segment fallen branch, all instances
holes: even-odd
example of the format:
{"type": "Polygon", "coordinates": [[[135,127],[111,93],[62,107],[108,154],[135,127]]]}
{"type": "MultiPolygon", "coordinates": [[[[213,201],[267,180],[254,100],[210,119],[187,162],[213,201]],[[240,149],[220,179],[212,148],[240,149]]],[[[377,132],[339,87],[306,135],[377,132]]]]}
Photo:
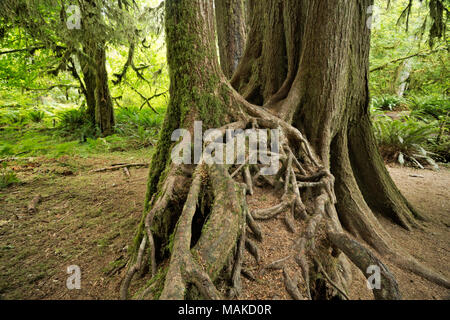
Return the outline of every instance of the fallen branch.
{"type": "Polygon", "coordinates": [[[147,164],[140,163],[142,164],[135,163],[137,164],[127,164],[115,166],[107,167],[99,169],[91,170],[90,172],[96,173],[110,171],[114,171],[119,170],[125,168],[138,167],[142,167],[147,168],[150,166],[147,164]]]}
{"type": "Polygon", "coordinates": [[[125,174],[128,178],[131,178],[131,175],[129,171],[128,167],[124,167],[123,169],[125,174]]]}
{"type": "Polygon", "coordinates": [[[0,163],[6,162],[19,160],[21,158],[11,157],[13,158],[8,158],[0,159],[0,163]]]}

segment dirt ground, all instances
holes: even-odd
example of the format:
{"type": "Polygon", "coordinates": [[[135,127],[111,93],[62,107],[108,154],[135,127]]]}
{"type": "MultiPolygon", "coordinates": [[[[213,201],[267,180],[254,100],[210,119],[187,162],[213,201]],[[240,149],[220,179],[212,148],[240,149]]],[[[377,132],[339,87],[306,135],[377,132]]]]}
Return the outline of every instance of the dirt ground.
{"type": "MultiPolygon", "coordinates": [[[[15,169],[23,184],[0,191],[0,299],[117,299],[120,282],[125,272],[125,265],[128,255],[127,251],[142,213],[146,187],[147,169],[130,169],[131,177],[119,170],[93,174],[92,170],[119,163],[145,162],[149,157],[133,159],[114,156],[115,157],[83,158],[64,157],[50,160],[36,159],[26,163],[15,164],[15,169]],[[81,290],[67,290],[67,266],[76,265],[81,268],[81,290]],[[31,200],[38,194],[43,198],[35,213],[28,212],[27,207],[31,200]]],[[[424,225],[424,230],[415,230],[408,232],[382,219],[382,223],[395,240],[402,244],[407,251],[419,260],[450,278],[450,169],[443,169],[438,172],[405,168],[389,168],[394,179],[406,197],[430,219],[424,225]]],[[[399,269],[391,264],[387,263],[397,277],[404,299],[448,299],[449,291],[399,269]]],[[[242,299],[257,297],[261,299],[288,299],[282,284],[282,273],[262,277],[254,284],[243,279],[244,291],[242,299]]],[[[274,239],[261,247],[261,266],[277,255],[283,256],[283,243],[292,243],[294,236],[280,231],[274,239]]],[[[354,268],[354,284],[350,294],[351,299],[373,299],[370,291],[366,288],[363,276],[354,268]]],[[[262,224],[263,233],[285,229],[281,219],[269,224],[262,224]]],[[[275,200],[269,195],[260,194],[260,202],[249,205],[268,206],[275,200]]],[[[138,285],[142,285],[147,277],[132,284],[131,292],[135,293],[138,285]]],[[[294,276],[298,270],[294,269],[288,271],[294,276]]],[[[250,265],[250,257],[246,256],[246,263],[250,265]]]]}
{"type": "MultiPolygon", "coordinates": [[[[450,279],[450,169],[443,168],[437,172],[429,170],[418,170],[410,168],[388,167],[391,175],[403,194],[429,221],[423,223],[424,230],[417,230],[407,231],[385,219],[380,219],[383,226],[398,243],[410,254],[420,262],[430,267],[450,279]]],[[[396,276],[404,299],[450,300],[450,291],[427,281],[420,277],[400,269],[388,261],[386,264],[396,276]]],[[[355,280],[362,285],[353,287],[352,297],[362,299],[372,298],[370,293],[366,288],[361,274],[354,268],[355,280]]]]}

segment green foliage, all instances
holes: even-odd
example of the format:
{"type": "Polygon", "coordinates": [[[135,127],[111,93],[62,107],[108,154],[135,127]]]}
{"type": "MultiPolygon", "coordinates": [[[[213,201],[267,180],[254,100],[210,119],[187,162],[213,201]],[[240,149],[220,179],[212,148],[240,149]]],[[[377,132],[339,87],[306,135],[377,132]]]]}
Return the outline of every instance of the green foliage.
{"type": "Polygon", "coordinates": [[[404,109],[406,105],[404,99],[395,95],[383,95],[379,97],[377,97],[372,99],[372,105],[377,109],[385,111],[391,111],[404,109]]]}
{"type": "Polygon", "coordinates": [[[71,139],[78,139],[82,142],[85,142],[87,138],[92,138],[98,136],[98,131],[92,124],[89,120],[86,113],[82,107],[77,109],[71,109],[63,111],[58,113],[57,117],[59,121],[58,124],[59,134],[64,137],[71,139]]]}
{"type": "Polygon", "coordinates": [[[87,156],[93,154],[120,152],[138,152],[142,149],[151,146],[156,139],[166,110],[163,106],[157,108],[158,115],[148,108],[140,110],[136,106],[117,110],[117,124],[116,133],[106,138],[98,137],[98,132],[88,121],[83,109],[73,107],[68,105],[55,103],[51,105],[35,107],[9,104],[0,108],[0,157],[15,156],[19,155],[24,157],[45,156],[51,158],[67,155],[87,156]],[[30,120],[36,112],[37,119],[42,118],[41,122],[37,123],[30,120]],[[21,127],[16,123],[22,123],[21,127]]]}
{"type": "Polygon", "coordinates": [[[159,128],[161,124],[164,119],[164,109],[159,109],[157,113],[149,109],[140,109],[133,107],[128,108],[123,108],[118,110],[116,114],[116,119],[118,124],[131,126],[136,128],[141,127],[148,129],[152,129],[159,128]]]}
{"type": "Polygon", "coordinates": [[[38,123],[42,122],[45,116],[45,112],[40,110],[33,110],[29,112],[29,117],[33,123],[38,123]]]}
{"type": "Polygon", "coordinates": [[[440,140],[433,140],[429,143],[428,148],[432,153],[434,158],[438,161],[445,163],[449,163],[450,161],[450,137],[447,132],[447,135],[441,137],[440,140]]]}
{"type": "Polygon", "coordinates": [[[10,169],[8,169],[6,163],[3,163],[0,170],[0,189],[3,189],[20,182],[15,173],[15,172],[10,169]]]}
{"type": "Polygon", "coordinates": [[[85,125],[88,121],[86,114],[83,109],[71,109],[62,112],[58,115],[59,123],[60,127],[69,130],[75,130],[80,127],[85,125]]]}
{"type": "Polygon", "coordinates": [[[116,120],[116,132],[119,134],[128,138],[131,145],[136,149],[148,147],[154,144],[154,141],[162,125],[164,118],[164,110],[160,109],[158,114],[149,109],[140,110],[137,108],[123,108],[117,111],[116,120]]]}
{"type": "MultiPolygon", "coordinates": [[[[430,95],[435,94],[449,94],[450,82],[448,75],[448,39],[434,39],[434,47],[430,49],[428,36],[433,35],[431,31],[435,22],[430,16],[429,1],[414,1],[410,11],[405,11],[409,4],[409,0],[390,1],[388,6],[386,0],[376,0],[375,5],[380,9],[378,22],[372,30],[372,44],[370,60],[370,70],[379,69],[370,73],[370,87],[372,94],[379,96],[387,94],[396,94],[400,83],[399,75],[405,70],[408,74],[406,94],[430,95]],[[408,28],[405,27],[408,22],[408,28]]],[[[443,23],[449,26],[450,18],[443,23]]]]}
{"type": "Polygon", "coordinates": [[[394,120],[385,116],[375,118],[374,125],[375,134],[377,138],[382,156],[389,162],[397,162],[402,165],[407,164],[411,164],[422,169],[424,161],[436,168],[437,166],[431,157],[431,153],[426,148],[427,144],[432,140],[433,135],[437,134],[436,124],[432,123],[428,124],[420,121],[412,117],[405,117],[399,120],[394,120]]]}
{"type": "Polygon", "coordinates": [[[412,115],[418,118],[425,120],[429,119],[436,120],[441,120],[449,116],[450,110],[450,97],[444,97],[433,95],[430,96],[412,96],[408,99],[410,108],[412,111],[412,115]]]}
{"type": "Polygon", "coordinates": [[[18,111],[10,111],[8,112],[3,114],[3,118],[5,119],[5,122],[12,125],[23,126],[25,125],[27,121],[27,116],[22,113],[18,111]]]}

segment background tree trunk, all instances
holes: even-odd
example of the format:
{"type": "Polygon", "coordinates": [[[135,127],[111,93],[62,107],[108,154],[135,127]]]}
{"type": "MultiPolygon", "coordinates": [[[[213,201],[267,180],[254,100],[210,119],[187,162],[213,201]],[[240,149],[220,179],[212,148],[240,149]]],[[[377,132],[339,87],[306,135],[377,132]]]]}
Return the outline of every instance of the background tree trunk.
{"type": "Polygon", "coordinates": [[[102,20],[102,13],[96,2],[91,0],[87,0],[85,4],[81,6],[82,15],[87,18],[82,20],[82,27],[86,32],[83,42],[83,51],[80,55],[80,62],[82,66],[86,90],[87,114],[94,126],[98,128],[101,135],[106,136],[113,133],[115,124],[113,102],[109,90],[108,75],[106,67],[106,41],[100,40],[90,31],[96,27],[95,20],[102,20]]]}
{"type": "Polygon", "coordinates": [[[241,93],[249,102],[264,106],[271,99],[280,99],[285,97],[289,90],[296,75],[298,69],[299,55],[302,43],[301,38],[303,34],[304,22],[306,11],[302,9],[303,1],[292,1],[270,0],[265,1],[249,0],[248,9],[251,15],[247,42],[244,55],[231,81],[233,87],[241,93]]]}
{"type": "Polygon", "coordinates": [[[245,0],[215,0],[215,10],[217,26],[217,31],[220,59],[222,69],[226,77],[230,79],[234,72],[244,51],[246,40],[246,8],[245,0]]]}
{"type": "Polygon", "coordinates": [[[91,65],[92,65],[87,57],[92,56],[86,51],[86,47],[85,50],[86,57],[82,54],[77,55],[80,62],[81,69],[83,76],[84,88],[85,88],[84,92],[86,103],[86,108],[87,106],[86,112],[90,122],[95,127],[95,119],[96,99],[95,95],[96,81],[95,71],[91,65]]]}
{"type": "Polygon", "coordinates": [[[95,112],[95,122],[102,135],[106,136],[112,134],[114,131],[114,124],[115,126],[113,104],[109,89],[108,80],[108,76],[106,68],[106,55],[104,46],[101,46],[97,48],[96,47],[94,56],[95,64],[96,85],[95,90],[96,107],[95,112]]]}

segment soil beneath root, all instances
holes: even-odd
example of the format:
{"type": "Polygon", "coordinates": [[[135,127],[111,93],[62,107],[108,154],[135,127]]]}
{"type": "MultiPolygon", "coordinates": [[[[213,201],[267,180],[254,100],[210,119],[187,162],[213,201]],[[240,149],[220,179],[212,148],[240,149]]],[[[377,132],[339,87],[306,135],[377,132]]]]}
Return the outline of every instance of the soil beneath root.
{"type": "MultiPolygon", "coordinates": [[[[118,299],[120,283],[125,273],[128,251],[143,209],[148,169],[130,169],[130,178],[122,170],[94,173],[90,171],[117,163],[140,163],[146,159],[132,159],[116,156],[91,159],[65,157],[51,160],[36,159],[34,164],[14,164],[16,172],[23,183],[0,191],[0,299],[118,299]],[[67,267],[71,265],[78,265],[81,270],[81,290],[67,290],[67,267]],[[35,213],[28,212],[27,206],[38,193],[43,198],[35,213]]],[[[450,278],[450,170],[445,168],[438,172],[392,167],[390,171],[399,188],[412,204],[430,219],[421,230],[406,231],[385,220],[381,220],[384,227],[406,250],[420,261],[450,278]]],[[[259,244],[261,263],[256,263],[254,257],[246,252],[243,266],[257,277],[256,281],[251,281],[243,277],[243,292],[240,299],[291,299],[284,289],[283,271],[267,271],[261,276],[262,267],[288,255],[293,242],[298,236],[287,231],[281,214],[277,219],[260,223],[265,239],[259,244]]],[[[449,291],[387,263],[397,277],[403,297],[407,299],[445,299],[449,297],[449,291]]],[[[349,294],[352,299],[373,299],[371,292],[367,289],[362,275],[354,266],[353,271],[354,282],[349,294]]],[[[279,198],[263,189],[255,188],[256,195],[248,198],[250,208],[268,207],[277,203],[279,198]]],[[[287,269],[292,279],[302,280],[299,268],[293,265],[287,269]]],[[[149,276],[138,281],[134,281],[130,289],[132,294],[147,280],[149,276]]],[[[297,233],[302,232],[303,224],[296,222],[297,233]]],[[[302,285],[301,294],[306,295],[302,285]]]]}

